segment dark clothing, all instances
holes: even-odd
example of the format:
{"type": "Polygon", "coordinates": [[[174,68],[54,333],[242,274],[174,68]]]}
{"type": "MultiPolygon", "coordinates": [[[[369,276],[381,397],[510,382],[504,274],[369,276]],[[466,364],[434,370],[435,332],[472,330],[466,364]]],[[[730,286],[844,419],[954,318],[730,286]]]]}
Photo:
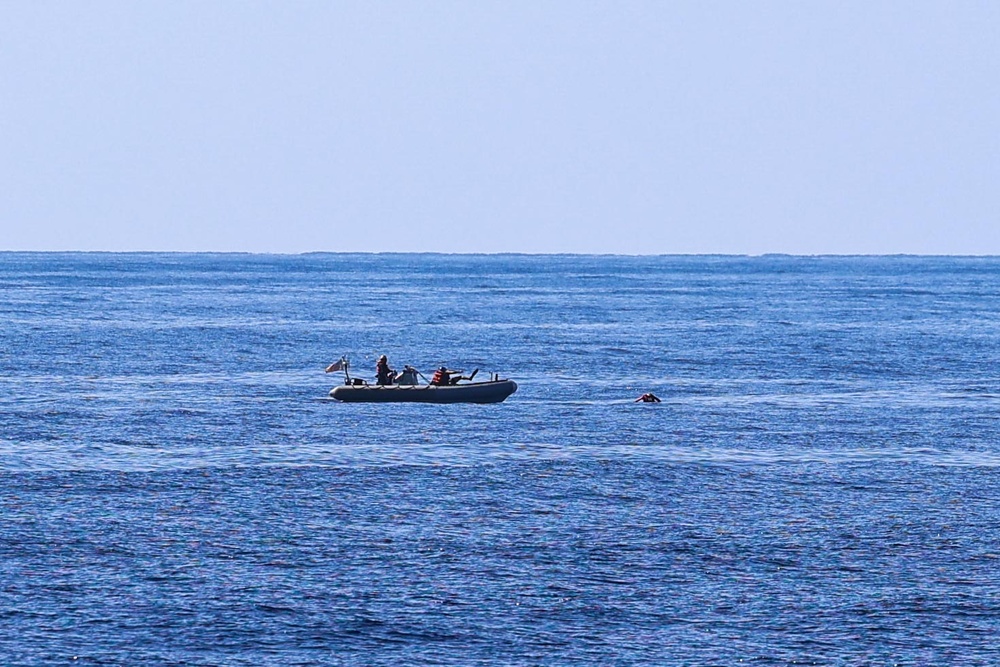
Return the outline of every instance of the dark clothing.
{"type": "Polygon", "coordinates": [[[450,384],[450,376],[448,372],[438,369],[434,374],[431,380],[430,384],[440,386],[446,386],[450,384]]]}
{"type": "Polygon", "coordinates": [[[376,371],[376,383],[379,385],[387,385],[392,384],[395,374],[388,366],[387,362],[379,360],[377,364],[376,371]]]}

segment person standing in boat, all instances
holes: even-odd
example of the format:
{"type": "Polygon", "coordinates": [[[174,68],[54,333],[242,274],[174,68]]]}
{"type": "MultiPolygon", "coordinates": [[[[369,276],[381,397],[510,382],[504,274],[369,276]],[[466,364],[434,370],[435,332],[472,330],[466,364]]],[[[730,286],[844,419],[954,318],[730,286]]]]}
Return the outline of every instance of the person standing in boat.
{"type": "Polygon", "coordinates": [[[386,355],[381,355],[376,366],[376,385],[389,385],[393,383],[397,374],[389,367],[386,355]]]}

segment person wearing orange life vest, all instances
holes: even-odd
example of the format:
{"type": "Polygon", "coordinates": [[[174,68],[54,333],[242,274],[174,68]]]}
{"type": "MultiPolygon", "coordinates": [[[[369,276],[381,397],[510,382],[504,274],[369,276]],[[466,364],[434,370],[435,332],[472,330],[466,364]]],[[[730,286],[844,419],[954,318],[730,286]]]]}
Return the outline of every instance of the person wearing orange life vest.
{"type": "Polygon", "coordinates": [[[431,385],[440,386],[448,386],[456,383],[462,378],[460,376],[452,378],[452,374],[458,374],[461,372],[447,369],[445,366],[442,366],[436,370],[430,382],[431,385]]]}

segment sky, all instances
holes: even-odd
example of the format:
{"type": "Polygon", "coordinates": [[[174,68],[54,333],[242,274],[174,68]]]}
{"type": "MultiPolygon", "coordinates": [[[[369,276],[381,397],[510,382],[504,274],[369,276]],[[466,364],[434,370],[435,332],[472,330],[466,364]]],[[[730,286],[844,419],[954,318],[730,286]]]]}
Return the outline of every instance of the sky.
{"type": "Polygon", "coordinates": [[[832,1],[446,1],[93,1],[35,0],[0,2],[0,250],[580,253],[1000,254],[1000,1],[832,1]]]}

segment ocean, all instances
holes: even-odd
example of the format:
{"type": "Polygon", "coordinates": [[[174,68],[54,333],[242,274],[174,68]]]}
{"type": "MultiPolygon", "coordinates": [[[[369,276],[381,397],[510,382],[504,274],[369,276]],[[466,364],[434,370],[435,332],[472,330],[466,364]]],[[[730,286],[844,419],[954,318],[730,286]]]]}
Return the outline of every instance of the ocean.
{"type": "Polygon", "coordinates": [[[1000,258],[318,254],[287,256],[227,254],[0,253],[0,664],[14,665],[995,665],[1000,659],[1000,258]],[[513,378],[520,388],[505,403],[489,405],[343,404],[327,397],[342,377],[323,368],[346,355],[353,375],[371,380],[380,353],[396,368],[411,364],[427,376],[439,365],[513,378]],[[663,399],[658,405],[634,402],[647,391],[663,399]]]}

